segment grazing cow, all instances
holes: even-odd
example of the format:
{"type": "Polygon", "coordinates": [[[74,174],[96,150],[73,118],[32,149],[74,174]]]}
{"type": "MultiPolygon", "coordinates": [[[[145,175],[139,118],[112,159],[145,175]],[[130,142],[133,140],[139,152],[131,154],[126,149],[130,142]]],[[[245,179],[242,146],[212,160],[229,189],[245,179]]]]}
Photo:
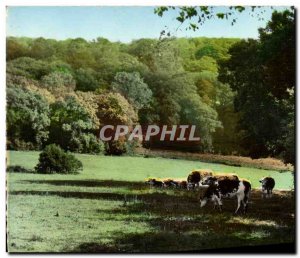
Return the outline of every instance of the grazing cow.
{"type": "Polygon", "coordinates": [[[218,184],[218,182],[221,182],[221,184],[224,184],[224,189],[222,186],[223,191],[227,191],[228,186],[229,188],[229,193],[231,190],[231,188],[235,189],[236,183],[233,183],[239,181],[239,179],[237,175],[232,173],[226,173],[222,174],[216,174],[213,176],[208,176],[204,177],[201,181],[201,184],[204,185],[218,184]],[[235,184],[232,188],[231,184],[235,184]]]}
{"type": "Polygon", "coordinates": [[[248,203],[250,195],[251,188],[251,184],[248,180],[244,179],[238,179],[237,175],[232,176],[231,174],[227,176],[223,176],[218,178],[215,176],[211,176],[204,179],[202,183],[204,185],[209,185],[202,199],[200,199],[200,206],[203,208],[210,199],[214,204],[214,208],[218,205],[220,210],[222,210],[222,197],[232,197],[236,196],[238,203],[235,213],[239,211],[241,203],[243,204],[245,213],[247,211],[248,203]]]}
{"type": "Polygon", "coordinates": [[[175,187],[175,185],[173,179],[167,178],[169,179],[164,179],[162,180],[164,184],[164,187],[168,188],[171,187],[175,187]]]}
{"type": "Polygon", "coordinates": [[[183,189],[187,189],[187,181],[185,180],[183,180],[179,182],[179,188],[183,189]]]}
{"type": "Polygon", "coordinates": [[[165,187],[170,188],[179,188],[179,183],[181,182],[175,179],[165,179],[167,180],[163,180],[164,184],[165,187]]]}
{"type": "Polygon", "coordinates": [[[272,191],[275,185],[275,180],[271,177],[265,177],[259,180],[260,184],[261,182],[262,190],[262,198],[266,197],[267,198],[271,198],[272,196],[272,191]]]}
{"type": "Polygon", "coordinates": [[[158,179],[154,178],[149,178],[145,180],[145,183],[150,185],[150,189],[152,187],[157,187],[161,188],[164,187],[164,182],[158,179]]]}
{"type": "Polygon", "coordinates": [[[187,184],[185,180],[183,179],[177,178],[179,179],[175,178],[177,179],[167,179],[163,180],[165,187],[171,188],[170,187],[174,188],[178,188],[185,189],[187,188],[187,184]]]}
{"type": "Polygon", "coordinates": [[[194,170],[188,175],[187,180],[187,188],[188,190],[193,189],[196,187],[198,187],[200,182],[204,177],[211,176],[213,175],[213,171],[210,169],[196,169],[198,170],[194,170]]]}

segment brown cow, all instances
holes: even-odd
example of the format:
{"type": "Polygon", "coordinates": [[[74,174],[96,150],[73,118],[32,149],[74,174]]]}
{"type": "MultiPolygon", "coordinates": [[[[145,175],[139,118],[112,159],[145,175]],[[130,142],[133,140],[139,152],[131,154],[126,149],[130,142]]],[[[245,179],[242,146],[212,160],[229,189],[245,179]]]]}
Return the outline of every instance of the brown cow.
{"type": "Polygon", "coordinates": [[[213,171],[210,169],[196,169],[198,170],[194,170],[188,175],[187,180],[187,188],[188,190],[193,189],[196,187],[199,187],[199,184],[202,179],[208,176],[212,176],[213,175],[213,171]]]}

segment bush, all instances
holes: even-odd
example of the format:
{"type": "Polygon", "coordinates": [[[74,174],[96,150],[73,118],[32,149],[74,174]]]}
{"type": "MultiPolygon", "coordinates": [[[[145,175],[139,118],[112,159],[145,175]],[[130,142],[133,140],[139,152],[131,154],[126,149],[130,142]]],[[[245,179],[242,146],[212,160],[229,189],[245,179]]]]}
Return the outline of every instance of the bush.
{"type": "Polygon", "coordinates": [[[64,152],[60,147],[54,144],[53,144],[46,146],[44,150],[41,153],[39,158],[39,162],[35,168],[35,170],[39,173],[49,174],[58,173],[64,174],[75,173],[82,169],[82,163],[73,155],[69,153],[64,152]]]}
{"type": "Polygon", "coordinates": [[[27,168],[17,165],[13,166],[7,166],[6,170],[7,172],[16,173],[35,173],[35,171],[31,169],[27,169],[27,168]]]}
{"type": "Polygon", "coordinates": [[[141,143],[138,140],[128,141],[124,138],[123,139],[113,140],[109,141],[104,143],[105,151],[105,155],[115,155],[119,156],[125,154],[131,156],[135,155],[136,153],[136,148],[141,147],[141,143]]]}
{"type": "Polygon", "coordinates": [[[121,140],[114,140],[107,142],[105,142],[105,154],[108,155],[116,155],[118,156],[123,154],[126,153],[127,149],[126,142],[124,140],[120,139],[121,140]]]}
{"type": "Polygon", "coordinates": [[[73,135],[73,136],[70,141],[69,146],[69,148],[73,151],[80,153],[98,154],[102,153],[104,149],[104,145],[102,141],[98,140],[95,135],[88,133],[84,133],[77,135],[73,135]]]}
{"type": "Polygon", "coordinates": [[[127,141],[126,144],[126,155],[133,156],[136,154],[136,149],[142,146],[142,145],[138,140],[135,140],[131,141],[127,141]]]}

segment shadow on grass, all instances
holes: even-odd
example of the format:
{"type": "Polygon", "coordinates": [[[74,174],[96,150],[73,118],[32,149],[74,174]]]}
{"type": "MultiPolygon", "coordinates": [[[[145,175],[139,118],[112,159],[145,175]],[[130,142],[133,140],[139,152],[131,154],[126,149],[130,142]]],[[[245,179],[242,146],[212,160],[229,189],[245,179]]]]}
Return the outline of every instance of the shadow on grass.
{"type": "MultiPolygon", "coordinates": [[[[96,199],[114,200],[123,201],[126,208],[126,213],[137,213],[144,212],[159,215],[166,215],[170,214],[179,215],[192,215],[212,213],[219,214],[219,210],[212,210],[212,204],[210,203],[204,208],[200,209],[199,204],[199,195],[204,193],[182,190],[151,189],[142,182],[119,181],[109,180],[95,180],[97,181],[86,180],[24,180],[25,182],[58,185],[64,185],[88,187],[102,187],[115,188],[116,192],[67,191],[39,191],[35,190],[27,191],[10,191],[9,194],[14,195],[29,195],[52,196],[59,196],[65,198],[96,199]],[[119,187],[127,187],[132,190],[141,190],[136,194],[130,194],[118,192],[119,187]]],[[[252,193],[249,206],[249,210],[246,216],[253,219],[258,218],[266,220],[272,219],[281,224],[285,221],[294,222],[293,214],[295,210],[294,194],[291,192],[282,192],[274,195],[272,199],[261,199],[260,191],[254,190],[252,193]]],[[[231,199],[224,199],[223,210],[232,216],[237,204],[236,198],[231,199]]],[[[120,212],[117,210],[111,212],[120,212]]]]}
{"type": "Polygon", "coordinates": [[[117,188],[122,187],[126,187],[132,190],[136,189],[137,190],[145,188],[145,184],[142,182],[121,181],[110,180],[24,180],[24,182],[42,184],[48,184],[58,186],[69,186],[90,187],[113,187],[117,188]]]}
{"type": "MultiPolygon", "coordinates": [[[[245,253],[249,252],[254,253],[262,251],[269,253],[278,253],[276,246],[272,249],[268,246],[261,250],[259,246],[263,245],[274,244],[274,240],[266,237],[258,241],[254,239],[246,240],[243,238],[230,234],[226,234],[222,233],[218,234],[213,234],[209,231],[205,232],[199,232],[195,233],[191,232],[182,233],[174,232],[150,232],[139,234],[135,233],[125,234],[116,238],[113,244],[108,245],[106,244],[91,242],[93,243],[84,243],[72,250],[68,252],[83,253],[171,253],[184,252],[213,253],[217,252],[220,253],[235,253],[240,252],[245,253]]],[[[292,241],[291,244],[285,245],[286,249],[279,251],[279,253],[293,253],[294,251],[292,241]]]]}
{"type": "Polygon", "coordinates": [[[261,199],[259,191],[253,191],[248,214],[233,215],[236,205],[236,199],[231,199],[224,200],[224,211],[212,210],[212,204],[208,204],[205,208],[200,209],[197,195],[194,191],[150,189],[142,183],[137,182],[115,181],[110,180],[96,181],[62,180],[42,180],[40,181],[28,181],[32,183],[41,183],[57,185],[71,185],[92,187],[112,187],[116,188],[125,187],[142,190],[136,194],[130,194],[102,192],[86,192],[80,191],[74,192],[68,191],[10,191],[9,195],[24,195],[57,196],[65,198],[95,199],[116,200],[123,201],[123,205],[111,210],[95,209],[95,212],[112,214],[107,218],[112,221],[119,215],[126,215],[124,221],[128,218],[136,222],[142,221],[147,224],[147,232],[126,234],[121,232],[113,232],[113,244],[104,244],[100,242],[83,243],[68,252],[87,253],[129,253],[148,252],[152,253],[175,252],[204,252],[209,249],[224,248],[248,245],[269,244],[289,242],[293,242],[295,234],[295,208],[294,195],[287,193],[276,194],[272,199],[261,199]]]}
{"type": "Polygon", "coordinates": [[[110,246],[106,244],[96,243],[97,242],[92,242],[90,243],[85,243],[81,244],[73,250],[68,250],[68,252],[83,253],[117,253],[122,251],[116,247],[110,246]]]}
{"type": "MultiPolygon", "coordinates": [[[[184,196],[169,195],[169,194],[162,192],[147,193],[135,194],[111,193],[107,192],[89,192],[55,191],[38,191],[32,190],[30,191],[10,191],[8,195],[28,195],[51,196],[59,196],[65,198],[93,199],[98,199],[115,200],[126,201],[126,203],[130,202],[133,200],[136,202],[140,201],[145,202],[149,202],[155,205],[157,203],[165,203],[178,204],[184,202],[187,198],[184,196]]],[[[197,200],[188,200],[189,204],[191,202],[195,203],[197,200]]]]}
{"type": "MultiPolygon", "coordinates": [[[[145,217],[143,221],[149,224],[148,232],[142,233],[132,233],[126,234],[118,231],[113,234],[112,243],[108,244],[97,243],[95,242],[81,244],[68,252],[85,253],[158,253],[181,252],[194,252],[205,253],[224,252],[230,253],[239,252],[290,253],[295,252],[294,244],[295,231],[294,224],[282,227],[276,224],[265,224],[255,223],[260,221],[259,216],[252,220],[251,223],[244,223],[250,218],[254,218],[253,214],[242,216],[233,216],[230,212],[218,213],[210,211],[202,211],[196,215],[190,210],[186,210],[184,215],[180,215],[174,211],[168,214],[165,209],[160,209],[160,216],[145,217]],[[231,218],[240,218],[237,222],[232,221],[231,218]],[[281,244],[278,251],[275,244],[281,244]],[[258,247],[262,245],[272,245],[270,246],[258,247]]],[[[121,210],[110,211],[117,213],[128,213],[131,215],[137,213],[138,207],[144,209],[145,207],[140,204],[133,204],[121,210]]],[[[143,210],[140,210],[140,214],[143,214],[143,210]]],[[[136,217],[131,217],[136,221],[136,217]]],[[[149,210],[153,211],[150,206],[149,210]]]]}

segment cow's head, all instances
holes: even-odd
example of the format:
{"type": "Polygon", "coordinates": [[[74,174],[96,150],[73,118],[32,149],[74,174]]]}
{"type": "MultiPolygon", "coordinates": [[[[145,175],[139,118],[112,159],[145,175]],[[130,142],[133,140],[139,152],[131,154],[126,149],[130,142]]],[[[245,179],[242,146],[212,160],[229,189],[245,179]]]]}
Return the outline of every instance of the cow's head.
{"type": "Polygon", "coordinates": [[[195,185],[194,183],[189,182],[188,181],[187,186],[188,191],[189,189],[193,189],[195,185]]]}
{"type": "Polygon", "coordinates": [[[218,179],[212,176],[207,176],[203,178],[201,182],[202,185],[216,185],[218,184],[217,180],[218,179]]]}
{"type": "Polygon", "coordinates": [[[262,191],[265,191],[266,189],[266,181],[267,183],[266,177],[262,178],[258,181],[261,183],[262,191]]]}

